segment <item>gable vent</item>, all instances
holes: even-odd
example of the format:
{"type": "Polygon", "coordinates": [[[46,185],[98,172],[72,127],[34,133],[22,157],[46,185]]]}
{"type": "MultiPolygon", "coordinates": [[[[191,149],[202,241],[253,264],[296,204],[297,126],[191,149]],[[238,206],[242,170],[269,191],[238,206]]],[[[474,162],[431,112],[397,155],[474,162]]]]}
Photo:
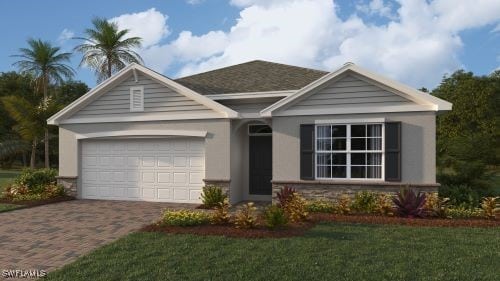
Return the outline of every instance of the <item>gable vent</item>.
{"type": "Polygon", "coordinates": [[[142,87],[131,87],[130,90],[130,111],[136,112],[140,111],[144,111],[144,88],[142,87]]]}

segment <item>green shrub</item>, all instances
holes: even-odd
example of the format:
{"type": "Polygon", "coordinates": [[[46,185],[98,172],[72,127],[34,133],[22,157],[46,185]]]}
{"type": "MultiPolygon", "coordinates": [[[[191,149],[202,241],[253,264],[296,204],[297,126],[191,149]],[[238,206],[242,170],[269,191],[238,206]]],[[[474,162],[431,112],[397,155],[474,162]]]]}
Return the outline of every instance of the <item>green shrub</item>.
{"type": "Polygon", "coordinates": [[[483,213],[481,209],[475,208],[467,208],[463,206],[458,206],[454,207],[451,207],[447,209],[447,216],[451,218],[473,218],[482,217],[483,213]]]}
{"type": "Polygon", "coordinates": [[[283,226],[287,224],[288,222],[288,218],[284,210],[278,206],[276,205],[271,205],[265,210],[264,214],[264,218],[267,226],[271,228],[275,228],[283,226]]]}
{"type": "Polygon", "coordinates": [[[29,191],[29,193],[36,194],[44,192],[44,187],[50,184],[55,184],[56,180],[57,173],[58,173],[56,169],[24,169],[21,173],[14,181],[16,184],[25,186],[29,191]]]}
{"type": "Polygon", "coordinates": [[[363,192],[358,192],[356,193],[351,207],[354,211],[362,213],[371,213],[375,212],[377,200],[377,197],[375,193],[367,191],[361,191],[363,192]]]}
{"type": "Polygon", "coordinates": [[[335,213],[340,214],[347,215],[351,213],[351,199],[348,195],[344,194],[337,199],[337,203],[335,207],[335,213]]]}
{"type": "Polygon", "coordinates": [[[491,219],[495,219],[496,215],[496,213],[500,211],[498,200],[500,197],[484,197],[481,203],[481,207],[486,218],[491,219]]]}
{"type": "Polygon", "coordinates": [[[22,201],[28,201],[43,200],[66,195],[63,185],[59,185],[52,183],[47,185],[39,187],[42,188],[36,193],[29,192],[25,185],[13,184],[9,186],[5,189],[3,193],[3,197],[11,200],[15,202],[22,201]]]}
{"type": "Polygon", "coordinates": [[[394,212],[393,204],[392,200],[392,196],[388,195],[384,193],[381,193],[377,195],[375,207],[374,212],[381,215],[387,215],[392,216],[394,212]]]}
{"type": "Polygon", "coordinates": [[[202,202],[205,207],[212,208],[218,206],[219,204],[224,202],[224,201],[227,197],[219,186],[212,185],[208,185],[208,186],[203,187],[203,191],[201,197],[202,202]]]}
{"type": "Polygon", "coordinates": [[[183,210],[167,210],[164,211],[161,223],[166,225],[173,226],[191,226],[205,224],[210,222],[210,216],[206,213],[201,211],[183,210]]]}
{"type": "Polygon", "coordinates": [[[244,204],[237,213],[235,217],[235,224],[237,228],[244,228],[246,229],[255,227],[257,223],[257,219],[255,213],[257,209],[252,201],[248,203],[244,204]]]}
{"type": "Polygon", "coordinates": [[[223,202],[218,204],[215,208],[215,210],[212,216],[212,223],[217,224],[225,224],[229,222],[231,218],[231,216],[229,211],[231,204],[230,206],[229,199],[225,198],[223,202]]]}
{"type": "Polygon", "coordinates": [[[48,199],[44,195],[39,193],[40,194],[20,194],[12,198],[12,202],[29,201],[36,201],[48,199]]]}
{"type": "Polygon", "coordinates": [[[462,184],[450,184],[448,185],[442,185],[439,189],[439,197],[444,198],[448,198],[451,205],[457,206],[461,206],[465,208],[474,208],[479,206],[480,200],[480,195],[478,192],[468,185],[462,184]]]}
{"type": "Polygon", "coordinates": [[[310,201],[306,203],[306,208],[308,212],[315,213],[333,213],[335,210],[335,206],[333,202],[331,202],[323,200],[313,200],[315,201],[310,201]]]}

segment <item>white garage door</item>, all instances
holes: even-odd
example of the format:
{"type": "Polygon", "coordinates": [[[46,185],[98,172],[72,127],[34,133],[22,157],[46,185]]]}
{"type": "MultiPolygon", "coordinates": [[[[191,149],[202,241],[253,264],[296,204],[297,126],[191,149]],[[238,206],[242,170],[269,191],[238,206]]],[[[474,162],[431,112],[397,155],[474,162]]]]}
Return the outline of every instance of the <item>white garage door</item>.
{"type": "Polygon", "coordinates": [[[205,173],[204,140],[197,138],[171,138],[167,139],[123,139],[101,140],[82,140],[82,197],[90,199],[133,200],[198,203],[205,173]]]}

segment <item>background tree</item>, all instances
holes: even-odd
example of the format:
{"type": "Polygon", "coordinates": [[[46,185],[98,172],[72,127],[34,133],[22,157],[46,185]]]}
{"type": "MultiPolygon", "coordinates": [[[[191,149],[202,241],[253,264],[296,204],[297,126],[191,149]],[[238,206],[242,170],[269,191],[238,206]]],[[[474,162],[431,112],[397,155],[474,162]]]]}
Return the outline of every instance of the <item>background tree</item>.
{"type": "Polygon", "coordinates": [[[92,21],[93,27],[84,31],[87,37],[79,37],[74,39],[80,39],[85,41],[73,49],[84,55],[79,66],[86,65],[94,69],[98,82],[100,82],[110,77],[115,72],[123,68],[130,63],[143,63],[142,58],[132,49],[140,48],[142,39],[139,37],[133,37],[125,38],[129,31],[128,29],[119,30],[117,25],[102,18],[94,18],[92,21]]]}
{"type": "MultiPolygon", "coordinates": [[[[30,39],[26,42],[28,43],[28,48],[19,48],[20,54],[13,56],[21,59],[13,64],[18,67],[21,72],[29,74],[34,78],[36,90],[43,93],[43,101],[41,104],[42,107],[51,104],[48,93],[49,84],[52,83],[58,84],[69,78],[73,77],[74,73],[73,69],[65,63],[69,63],[70,59],[71,53],[61,53],[59,47],[55,47],[49,42],[38,39],[30,39]]],[[[45,167],[50,168],[49,151],[49,131],[48,126],[45,122],[43,126],[44,130],[45,160],[45,167]]]]}
{"type": "Polygon", "coordinates": [[[434,95],[453,103],[453,110],[437,116],[437,162],[439,179],[442,184],[449,185],[465,185],[483,194],[488,193],[492,185],[491,171],[495,171],[498,165],[499,129],[499,120],[500,76],[498,71],[489,76],[474,77],[473,73],[460,70],[443,79],[442,83],[431,93],[434,95]]]}

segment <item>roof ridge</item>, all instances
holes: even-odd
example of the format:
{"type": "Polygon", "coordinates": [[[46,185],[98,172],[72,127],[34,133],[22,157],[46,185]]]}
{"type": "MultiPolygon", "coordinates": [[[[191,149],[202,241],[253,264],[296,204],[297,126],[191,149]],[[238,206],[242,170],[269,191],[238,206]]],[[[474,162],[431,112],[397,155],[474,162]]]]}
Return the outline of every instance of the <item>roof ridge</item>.
{"type": "Polygon", "coordinates": [[[215,69],[190,75],[177,78],[173,79],[176,80],[181,80],[185,78],[190,78],[195,77],[199,75],[202,75],[225,69],[236,67],[241,65],[253,63],[258,62],[277,65],[294,68],[302,69],[310,71],[312,71],[325,74],[330,72],[327,71],[316,69],[299,66],[292,65],[281,63],[263,60],[257,59],[256,60],[252,60],[240,63],[227,66],[215,69]]]}

